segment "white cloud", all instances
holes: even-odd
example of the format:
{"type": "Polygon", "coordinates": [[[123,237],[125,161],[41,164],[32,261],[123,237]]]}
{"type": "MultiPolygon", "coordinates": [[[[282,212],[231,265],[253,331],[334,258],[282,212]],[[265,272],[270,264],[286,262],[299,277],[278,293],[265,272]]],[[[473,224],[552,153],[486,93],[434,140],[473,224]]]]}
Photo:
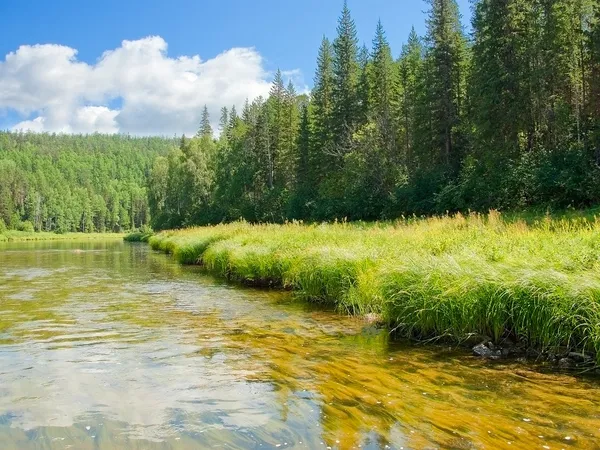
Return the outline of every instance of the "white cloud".
{"type": "Polygon", "coordinates": [[[23,121],[12,127],[16,130],[27,130],[37,132],[44,132],[44,124],[45,120],[43,116],[39,116],[33,120],[29,120],[23,121]]]}
{"type": "MultiPolygon", "coordinates": [[[[123,41],[120,47],[104,52],[97,62],[91,65],[77,60],[77,51],[69,47],[50,44],[46,45],[22,46],[16,51],[8,54],[4,61],[0,61],[0,110],[12,110],[24,116],[34,116],[33,120],[25,120],[15,125],[13,129],[30,129],[36,131],[79,132],[123,132],[135,134],[190,134],[196,132],[204,103],[208,106],[212,120],[216,124],[221,106],[242,106],[246,98],[252,99],[269,91],[271,74],[264,69],[261,55],[254,48],[233,48],[203,62],[198,55],[172,58],[167,55],[167,44],[161,37],[155,36],[133,41],[123,41]],[[118,110],[109,106],[113,100],[119,100],[121,105],[118,110]]],[[[286,71],[294,81],[302,78],[298,70],[286,71]]]]}

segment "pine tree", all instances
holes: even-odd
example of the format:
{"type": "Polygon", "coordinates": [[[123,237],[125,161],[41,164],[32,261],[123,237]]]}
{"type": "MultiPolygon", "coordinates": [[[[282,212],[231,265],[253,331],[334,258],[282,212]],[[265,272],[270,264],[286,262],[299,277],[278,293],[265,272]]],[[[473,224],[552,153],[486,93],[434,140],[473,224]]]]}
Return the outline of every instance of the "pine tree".
{"type": "Polygon", "coordinates": [[[297,162],[296,155],[297,136],[299,128],[299,108],[296,90],[292,81],[290,80],[286,89],[285,96],[285,110],[284,145],[282,156],[282,174],[284,178],[285,187],[292,190],[295,182],[296,166],[297,162]]]}
{"type": "Polygon", "coordinates": [[[591,21],[587,45],[589,53],[590,67],[589,95],[586,102],[586,108],[589,119],[591,131],[591,135],[590,144],[595,151],[595,156],[596,164],[600,164],[600,5],[595,4],[593,14],[590,20],[591,21]]]}
{"type": "Polygon", "coordinates": [[[464,111],[466,80],[466,40],[462,30],[458,6],[455,0],[428,0],[430,7],[427,23],[428,29],[426,37],[427,48],[423,78],[423,99],[424,103],[421,107],[421,129],[428,129],[424,136],[419,136],[420,149],[419,156],[448,172],[454,172],[459,168],[462,148],[458,145],[462,139],[460,135],[461,121],[464,111]]]}
{"type": "Polygon", "coordinates": [[[272,84],[268,101],[269,117],[269,126],[270,142],[268,156],[268,180],[269,188],[273,189],[275,184],[277,171],[278,185],[282,185],[279,175],[278,165],[281,164],[279,160],[285,151],[286,145],[285,141],[286,133],[286,91],[281,71],[278,69],[276,73],[272,84]]]}
{"type": "Polygon", "coordinates": [[[235,105],[233,105],[230,109],[229,117],[229,121],[228,128],[230,131],[237,126],[237,123],[239,119],[236,109],[235,105]]]}
{"type": "Polygon", "coordinates": [[[397,97],[395,91],[397,87],[396,72],[389,45],[386,38],[381,21],[378,21],[376,32],[373,42],[372,61],[373,59],[372,82],[372,96],[374,117],[378,130],[381,145],[389,162],[399,163],[396,152],[396,135],[393,119],[393,100],[397,97]]]}
{"type": "Polygon", "coordinates": [[[367,123],[370,117],[371,99],[370,76],[370,63],[369,52],[365,44],[360,49],[358,56],[358,60],[360,73],[357,90],[358,102],[357,119],[359,127],[367,123]]]}
{"type": "MultiPolygon", "coordinates": [[[[259,109],[255,128],[257,152],[260,152],[258,162],[256,173],[256,179],[259,185],[256,190],[260,192],[260,199],[262,199],[262,187],[263,183],[271,191],[274,187],[275,166],[274,163],[275,158],[274,154],[272,138],[272,131],[270,128],[268,103],[259,109]]],[[[262,206],[260,209],[259,216],[262,212],[262,206]]]]}
{"type": "Polygon", "coordinates": [[[400,97],[397,103],[398,110],[396,114],[397,118],[397,128],[400,132],[399,138],[403,151],[404,160],[409,167],[413,167],[413,153],[415,128],[414,124],[418,97],[419,78],[422,72],[423,56],[423,47],[420,39],[413,27],[409,35],[407,43],[403,47],[401,56],[398,62],[399,68],[399,83],[400,97]]]}
{"type": "Polygon", "coordinates": [[[222,136],[226,135],[226,131],[228,127],[229,123],[229,113],[227,107],[225,107],[225,106],[221,108],[221,112],[219,124],[219,130],[222,136]]]}
{"type": "Polygon", "coordinates": [[[332,93],[333,107],[332,115],[334,132],[335,153],[341,156],[349,150],[351,138],[358,120],[358,111],[359,105],[357,91],[359,72],[357,57],[357,51],[358,41],[355,23],[351,17],[350,11],[345,0],[337,28],[337,36],[333,44],[333,71],[335,80],[332,93]]]}
{"type": "Polygon", "coordinates": [[[286,88],[286,98],[288,102],[290,104],[294,102],[296,98],[297,93],[293,82],[290,79],[286,88]]]}
{"type": "Polygon", "coordinates": [[[327,38],[323,37],[318,54],[316,73],[314,79],[314,88],[312,92],[312,114],[313,132],[312,145],[314,145],[314,160],[315,181],[320,182],[332,168],[331,155],[333,149],[333,98],[334,80],[333,67],[333,52],[331,44],[327,38]]]}
{"type": "Polygon", "coordinates": [[[207,106],[205,105],[203,109],[200,127],[197,133],[197,137],[206,137],[213,138],[213,131],[210,122],[210,118],[207,106]]]}
{"type": "Polygon", "coordinates": [[[308,104],[304,103],[301,108],[300,121],[296,145],[298,155],[296,169],[295,192],[294,203],[292,206],[293,216],[296,218],[304,219],[309,217],[310,213],[307,209],[307,206],[312,199],[313,195],[313,183],[311,157],[311,127],[309,109],[308,104]]]}

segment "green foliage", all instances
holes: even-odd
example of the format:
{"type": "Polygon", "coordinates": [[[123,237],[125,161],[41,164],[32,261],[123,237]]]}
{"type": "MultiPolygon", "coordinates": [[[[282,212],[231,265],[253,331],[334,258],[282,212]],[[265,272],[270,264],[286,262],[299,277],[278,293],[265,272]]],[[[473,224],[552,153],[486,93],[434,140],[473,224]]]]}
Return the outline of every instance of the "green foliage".
{"type": "Polygon", "coordinates": [[[128,230],[148,223],[150,219],[147,190],[147,174],[156,156],[166,153],[173,144],[171,140],[159,138],[132,138],[128,136],[90,135],[61,135],[0,132],[0,218],[8,228],[27,231],[80,232],[99,232],[128,230]]]}
{"type": "Polygon", "coordinates": [[[539,206],[552,208],[585,207],[599,203],[600,153],[600,8],[593,0],[476,0],[474,6],[472,42],[468,42],[462,26],[456,0],[428,0],[427,34],[420,38],[413,29],[395,62],[381,22],[377,24],[371,50],[358,46],[356,27],[346,2],[342,9],[333,43],[325,36],[319,49],[313,90],[310,97],[299,95],[277,70],[269,97],[248,102],[239,118],[234,108],[222,110],[220,139],[211,150],[203,149],[204,163],[199,163],[181,150],[156,161],[150,180],[149,202],[156,229],[245,219],[254,222],[283,222],[291,218],[306,220],[378,220],[406,214],[436,214],[452,211],[527,208],[539,206]]]}
{"type": "Polygon", "coordinates": [[[28,233],[34,233],[35,231],[33,224],[28,220],[21,222],[17,225],[16,230],[21,231],[28,233]]]}
{"type": "Polygon", "coordinates": [[[455,0],[429,0],[430,8],[427,21],[428,30],[425,39],[427,45],[421,75],[421,83],[416,110],[417,119],[415,158],[417,162],[417,171],[428,172],[432,170],[441,171],[450,176],[454,175],[460,166],[462,156],[466,149],[461,125],[465,117],[465,106],[467,67],[466,68],[467,52],[466,40],[463,33],[457,4],[455,0]]]}
{"type": "Polygon", "coordinates": [[[337,31],[337,36],[333,43],[333,73],[335,81],[333,85],[332,96],[332,123],[334,134],[335,149],[338,154],[343,154],[346,150],[356,125],[359,112],[359,101],[357,91],[359,77],[358,52],[358,41],[356,27],[346,1],[344,1],[343,10],[338,22],[337,31]]]}
{"type": "Polygon", "coordinates": [[[0,242],[29,241],[65,240],[93,240],[98,239],[102,240],[111,239],[123,239],[123,233],[91,233],[71,232],[63,233],[31,231],[7,230],[0,234],[0,242]]]}
{"type": "Polygon", "coordinates": [[[319,49],[312,93],[299,95],[283,71],[276,71],[268,98],[249,99],[239,115],[235,106],[221,109],[217,140],[214,136],[207,107],[203,107],[201,123],[193,139],[182,137],[178,146],[170,139],[117,136],[66,136],[0,133],[0,218],[12,230],[29,221],[36,231],[81,232],[134,230],[149,224],[158,229],[234,221],[241,218],[253,222],[284,222],[288,220],[378,220],[408,214],[432,214],[457,211],[542,207],[549,208],[588,207],[600,202],[600,6],[593,0],[475,0],[473,6],[472,40],[467,41],[456,0],[428,0],[425,36],[419,37],[413,28],[396,62],[380,21],[376,27],[371,49],[358,43],[356,26],[345,1],[332,41],[324,36],[319,49]]]}
{"type": "Polygon", "coordinates": [[[134,232],[126,235],[123,239],[124,241],[129,242],[148,242],[151,237],[153,236],[153,232],[143,232],[139,231],[141,232],[134,232]]]}
{"type": "Polygon", "coordinates": [[[198,137],[207,137],[212,139],[213,135],[213,131],[210,122],[210,118],[207,106],[205,104],[203,110],[200,127],[199,128],[197,134],[198,137]]]}

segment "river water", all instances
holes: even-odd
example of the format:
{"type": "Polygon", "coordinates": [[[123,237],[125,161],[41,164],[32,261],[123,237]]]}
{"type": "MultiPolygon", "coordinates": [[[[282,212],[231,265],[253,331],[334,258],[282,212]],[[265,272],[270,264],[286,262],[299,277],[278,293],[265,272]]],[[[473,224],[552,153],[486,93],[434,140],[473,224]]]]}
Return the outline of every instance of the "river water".
{"type": "Polygon", "coordinates": [[[91,241],[5,244],[0,245],[0,449],[77,449],[314,448],[419,449],[423,448],[486,449],[600,448],[600,379],[545,372],[542,368],[512,363],[487,363],[448,348],[391,343],[386,332],[367,327],[365,323],[295,301],[290,294],[240,288],[203,274],[197,268],[180,266],[167,256],[150,251],[146,245],[91,241]]]}

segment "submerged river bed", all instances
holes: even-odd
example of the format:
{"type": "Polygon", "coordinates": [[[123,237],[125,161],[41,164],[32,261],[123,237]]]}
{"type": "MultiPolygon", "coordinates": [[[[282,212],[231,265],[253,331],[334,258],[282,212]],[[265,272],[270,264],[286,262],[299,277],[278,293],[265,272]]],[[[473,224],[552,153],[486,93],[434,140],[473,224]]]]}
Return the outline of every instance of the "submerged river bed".
{"type": "Polygon", "coordinates": [[[180,266],[167,256],[151,252],[146,245],[88,241],[0,244],[0,449],[77,449],[314,448],[419,449],[423,448],[486,449],[520,448],[535,449],[600,448],[600,379],[544,372],[538,368],[512,363],[488,363],[467,356],[461,351],[391,342],[386,331],[370,328],[360,320],[344,317],[293,300],[291,294],[240,288],[202,274],[197,268],[180,266]]]}

